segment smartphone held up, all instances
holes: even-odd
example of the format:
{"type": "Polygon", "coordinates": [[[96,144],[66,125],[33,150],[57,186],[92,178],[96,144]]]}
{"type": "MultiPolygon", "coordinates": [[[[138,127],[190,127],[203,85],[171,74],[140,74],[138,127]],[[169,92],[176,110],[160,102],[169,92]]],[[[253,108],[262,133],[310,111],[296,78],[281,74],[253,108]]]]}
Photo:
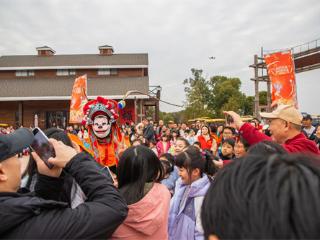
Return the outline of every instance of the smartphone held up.
{"type": "Polygon", "coordinates": [[[44,134],[42,130],[38,128],[34,128],[32,132],[33,132],[34,136],[34,140],[32,144],[30,146],[33,151],[37,153],[47,166],[49,169],[53,168],[53,166],[52,164],[48,162],[48,159],[52,157],[55,157],[55,152],[53,147],[46,135],[44,134]]]}
{"type": "Polygon", "coordinates": [[[226,114],[225,116],[226,120],[226,124],[230,125],[231,124],[235,121],[233,119],[230,115],[226,114]]]}

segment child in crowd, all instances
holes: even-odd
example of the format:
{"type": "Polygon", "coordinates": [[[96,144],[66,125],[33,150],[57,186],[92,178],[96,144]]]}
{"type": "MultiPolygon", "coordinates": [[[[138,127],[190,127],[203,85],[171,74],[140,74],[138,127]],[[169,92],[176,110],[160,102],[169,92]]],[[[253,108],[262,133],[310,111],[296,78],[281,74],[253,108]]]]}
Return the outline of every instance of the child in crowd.
{"type": "Polygon", "coordinates": [[[129,210],[127,218],[125,220],[117,229],[113,234],[111,239],[126,239],[131,240],[146,239],[168,239],[168,217],[170,198],[171,196],[167,188],[158,182],[163,178],[164,171],[161,163],[154,152],[148,148],[142,145],[127,148],[120,158],[117,170],[117,174],[119,190],[122,194],[128,205],[129,210]]]}
{"type": "Polygon", "coordinates": [[[237,136],[234,147],[234,152],[235,158],[240,158],[246,155],[247,151],[249,147],[249,145],[247,141],[240,136],[238,138],[237,136]]]}
{"type": "Polygon", "coordinates": [[[223,161],[228,160],[232,160],[234,157],[234,152],[235,140],[230,138],[228,139],[224,139],[222,142],[221,154],[219,156],[223,161]]]}
{"type": "Polygon", "coordinates": [[[170,137],[164,133],[163,133],[160,138],[160,141],[156,144],[157,154],[158,156],[162,156],[161,155],[168,152],[170,148],[171,144],[170,146],[170,137]]]}
{"type": "Polygon", "coordinates": [[[171,141],[170,139],[171,145],[174,145],[176,143],[177,139],[179,136],[179,131],[175,130],[172,130],[171,135],[171,141]]]}
{"type": "Polygon", "coordinates": [[[224,140],[229,139],[229,138],[234,139],[234,136],[236,132],[235,133],[235,129],[229,126],[224,126],[222,132],[222,136],[219,147],[218,146],[218,150],[217,153],[219,157],[221,154],[222,148],[222,144],[224,140]]]}
{"type": "Polygon", "coordinates": [[[174,158],[170,153],[163,153],[159,158],[163,166],[165,174],[164,175],[164,179],[160,182],[163,184],[167,187],[171,194],[173,194],[176,181],[179,177],[178,173],[178,169],[175,165],[174,158]]]}
{"type": "Polygon", "coordinates": [[[191,145],[195,144],[193,143],[197,141],[196,133],[195,133],[194,129],[190,129],[188,135],[186,139],[187,139],[190,145],[191,145]]]}
{"type": "Polygon", "coordinates": [[[189,146],[186,150],[177,155],[176,160],[176,164],[179,169],[179,178],[176,183],[175,194],[171,200],[171,204],[169,216],[169,239],[182,239],[187,240],[192,239],[203,239],[203,233],[200,216],[200,210],[204,196],[210,185],[210,180],[206,174],[207,168],[213,162],[209,160],[210,164],[206,164],[207,159],[203,157],[199,149],[193,146],[189,146]]]}
{"type": "Polygon", "coordinates": [[[180,153],[186,148],[190,145],[188,141],[184,138],[180,137],[178,137],[174,146],[173,153],[174,156],[176,156],[180,153]]]}

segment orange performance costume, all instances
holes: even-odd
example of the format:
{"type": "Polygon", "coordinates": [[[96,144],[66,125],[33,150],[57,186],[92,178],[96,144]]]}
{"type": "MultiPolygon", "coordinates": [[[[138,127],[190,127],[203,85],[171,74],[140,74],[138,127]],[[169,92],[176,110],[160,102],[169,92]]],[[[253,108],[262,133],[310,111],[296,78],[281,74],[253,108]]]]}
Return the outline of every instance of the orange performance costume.
{"type": "Polygon", "coordinates": [[[118,104],[116,101],[99,97],[96,98],[98,99],[87,102],[83,108],[84,116],[83,124],[86,126],[88,133],[88,137],[83,139],[83,145],[86,151],[92,154],[97,162],[104,166],[108,166],[111,170],[115,172],[118,161],[118,146],[122,139],[121,133],[116,121],[119,117],[119,109],[118,104]]]}

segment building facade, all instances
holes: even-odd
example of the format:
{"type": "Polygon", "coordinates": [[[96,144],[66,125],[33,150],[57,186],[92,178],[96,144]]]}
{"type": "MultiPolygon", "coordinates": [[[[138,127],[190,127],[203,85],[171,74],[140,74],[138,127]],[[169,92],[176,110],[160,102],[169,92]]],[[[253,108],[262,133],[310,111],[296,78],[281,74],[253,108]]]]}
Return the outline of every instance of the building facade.
{"type": "Polygon", "coordinates": [[[122,123],[127,122],[136,122],[141,120],[141,117],[145,116],[145,111],[150,105],[154,106],[156,110],[155,118],[157,118],[159,110],[159,103],[155,98],[151,98],[147,95],[149,91],[148,58],[148,54],[115,54],[111,46],[106,45],[99,47],[99,54],[93,54],[56,55],[53,49],[46,46],[37,48],[37,55],[24,55],[0,56],[0,123],[6,123],[14,126],[18,126],[22,125],[26,127],[37,125],[42,128],[48,128],[56,125],[64,128],[68,125],[69,119],[69,112],[71,93],[74,81],[76,77],[87,74],[88,99],[94,99],[98,96],[101,96],[120,101],[127,91],[134,90],[145,94],[139,94],[130,95],[126,101],[126,107],[120,112],[120,120],[122,123]]]}

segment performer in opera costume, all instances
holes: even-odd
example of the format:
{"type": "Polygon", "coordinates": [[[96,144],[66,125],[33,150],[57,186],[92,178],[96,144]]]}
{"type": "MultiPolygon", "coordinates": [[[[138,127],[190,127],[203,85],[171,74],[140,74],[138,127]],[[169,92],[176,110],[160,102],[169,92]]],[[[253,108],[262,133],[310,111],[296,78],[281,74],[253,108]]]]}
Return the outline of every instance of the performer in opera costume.
{"type": "Polygon", "coordinates": [[[87,151],[93,155],[97,162],[104,166],[108,166],[114,173],[116,170],[116,166],[118,163],[118,147],[122,137],[120,130],[116,122],[119,117],[119,112],[118,103],[114,100],[97,97],[98,99],[87,102],[83,108],[84,116],[83,124],[86,126],[88,133],[88,137],[83,139],[83,145],[86,151],[87,151]]]}

